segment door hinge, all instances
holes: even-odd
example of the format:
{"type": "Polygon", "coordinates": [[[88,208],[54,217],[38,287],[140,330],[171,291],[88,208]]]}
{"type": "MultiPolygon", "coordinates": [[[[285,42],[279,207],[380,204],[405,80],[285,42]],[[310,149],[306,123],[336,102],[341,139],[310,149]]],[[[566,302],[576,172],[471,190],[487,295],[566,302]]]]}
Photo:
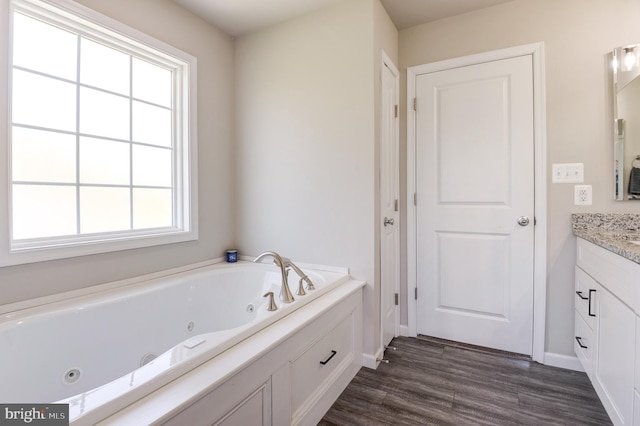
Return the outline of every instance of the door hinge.
{"type": "Polygon", "coordinates": [[[394,211],[397,212],[399,211],[399,200],[397,199],[395,199],[394,204],[394,211]]]}
{"type": "Polygon", "coordinates": [[[533,220],[533,225],[536,226],[537,222],[537,220],[535,216],[533,220]]]}
{"type": "Polygon", "coordinates": [[[395,303],[396,307],[399,303],[399,297],[398,293],[395,293],[394,295],[395,303]]]}
{"type": "Polygon", "coordinates": [[[398,105],[394,105],[394,118],[397,118],[398,116],[398,105]]]}
{"type": "Polygon", "coordinates": [[[417,300],[418,298],[418,289],[419,288],[415,287],[414,292],[414,299],[417,300]]]}
{"type": "Polygon", "coordinates": [[[414,193],[413,201],[415,206],[417,206],[417,193],[414,193]]]}
{"type": "Polygon", "coordinates": [[[413,102],[413,110],[416,111],[417,111],[417,99],[418,98],[414,97],[413,102]]]}

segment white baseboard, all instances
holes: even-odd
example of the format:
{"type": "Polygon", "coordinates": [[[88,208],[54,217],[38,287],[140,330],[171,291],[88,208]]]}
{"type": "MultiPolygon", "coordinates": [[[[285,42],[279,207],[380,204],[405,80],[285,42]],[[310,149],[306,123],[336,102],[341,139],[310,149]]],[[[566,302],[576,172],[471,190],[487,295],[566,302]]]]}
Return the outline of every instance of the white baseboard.
{"type": "Polygon", "coordinates": [[[400,325],[400,336],[407,337],[411,337],[409,334],[409,327],[406,325],[400,325]]]}
{"type": "Polygon", "coordinates": [[[369,354],[363,353],[362,365],[365,367],[375,370],[380,363],[379,359],[381,359],[384,353],[384,348],[380,348],[376,353],[376,355],[369,354]]]}
{"type": "Polygon", "coordinates": [[[571,370],[585,372],[580,362],[577,357],[547,352],[545,352],[544,357],[544,364],[550,366],[562,368],[571,370]]]}

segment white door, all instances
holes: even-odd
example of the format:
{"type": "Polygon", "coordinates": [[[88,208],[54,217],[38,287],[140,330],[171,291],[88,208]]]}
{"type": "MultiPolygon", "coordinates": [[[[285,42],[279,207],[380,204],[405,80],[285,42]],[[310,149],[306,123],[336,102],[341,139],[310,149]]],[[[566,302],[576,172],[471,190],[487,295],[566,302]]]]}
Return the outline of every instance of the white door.
{"type": "Polygon", "coordinates": [[[532,56],[516,57],[418,75],[415,84],[416,106],[416,184],[417,200],[416,215],[417,333],[523,354],[532,354],[533,312],[534,206],[534,149],[532,56]]]}
{"type": "Polygon", "coordinates": [[[381,241],[380,245],[381,265],[381,321],[382,345],[386,347],[392,339],[398,335],[399,321],[398,305],[397,307],[400,275],[399,268],[400,231],[399,218],[399,153],[398,149],[399,131],[399,114],[398,110],[399,94],[398,80],[399,74],[392,62],[384,57],[382,66],[381,103],[380,165],[380,212],[381,222],[380,229],[381,241]]]}

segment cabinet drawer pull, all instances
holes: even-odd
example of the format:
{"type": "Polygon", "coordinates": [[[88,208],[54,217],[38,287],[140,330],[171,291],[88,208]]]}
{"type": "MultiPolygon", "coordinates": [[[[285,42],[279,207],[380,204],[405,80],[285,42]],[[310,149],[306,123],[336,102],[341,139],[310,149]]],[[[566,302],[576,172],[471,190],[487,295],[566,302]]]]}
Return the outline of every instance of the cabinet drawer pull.
{"type": "Polygon", "coordinates": [[[320,361],[320,364],[325,365],[338,353],[334,350],[333,351],[332,349],[331,354],[325,361],[320,361]]]}
{"type": "Polygon", "coordinates": [[[585,349],[589,347],[585,345],[584,345],[581,340],[581,337],[577,337],[577,335],[575,338],[577,342],[580,347],[585,349]]]}
{"type": "Polygon", "coordinates": [[[594,312],[593,314],[591,310],[592,302],[592,293],[595,293],[596,291],[595,289],[591,289],[589,290],[588,305],[588,315],[594,317],[596,316],[594,312]]]}
{"type": "Polygon", "coordinates": [[[580,298],[580,299],[584,300],[588,300],[589,298],[585,296],[584,297],[581,291],[576,291],[576,293],[580,298]]]}

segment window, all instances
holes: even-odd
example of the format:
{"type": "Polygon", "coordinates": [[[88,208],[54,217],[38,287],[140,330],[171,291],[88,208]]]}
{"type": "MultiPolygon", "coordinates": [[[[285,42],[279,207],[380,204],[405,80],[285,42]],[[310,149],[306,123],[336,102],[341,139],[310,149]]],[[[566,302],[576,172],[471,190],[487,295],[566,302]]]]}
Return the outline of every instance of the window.
{"type": "Polygon", "coordinates": [[[195,58],[70,1],[13,0],[11,9],[12,25],[10,72],[10,124],[7,161],[10,172],[8,186],[9,248],[1,264],[11,264],[96,253],[196,239],[195,200],[195,109],[195,58]]]}

